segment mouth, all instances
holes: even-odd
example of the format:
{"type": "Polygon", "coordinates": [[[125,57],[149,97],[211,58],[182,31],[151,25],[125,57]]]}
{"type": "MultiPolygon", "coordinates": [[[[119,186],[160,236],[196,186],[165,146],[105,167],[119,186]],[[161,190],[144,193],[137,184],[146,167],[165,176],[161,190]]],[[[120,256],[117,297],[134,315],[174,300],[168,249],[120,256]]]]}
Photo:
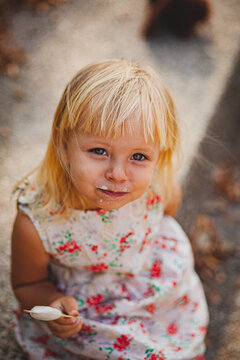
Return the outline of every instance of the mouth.
{"type": "Polygon", "coordinates": [[[121,197],[127,194],[127,192],[117,192],[103,189],[99,188],[98,189],[99,191],[104,194],[108,196],[114,197],[116,198],[121,197]]]}

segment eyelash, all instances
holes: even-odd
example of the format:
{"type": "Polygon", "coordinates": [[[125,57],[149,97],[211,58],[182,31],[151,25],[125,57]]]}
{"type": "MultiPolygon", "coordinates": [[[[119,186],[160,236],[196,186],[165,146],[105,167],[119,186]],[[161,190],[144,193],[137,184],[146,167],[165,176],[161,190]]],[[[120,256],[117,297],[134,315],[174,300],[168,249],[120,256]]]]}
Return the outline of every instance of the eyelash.
{"type": "Polygon", "coordinates": [[[94,149],[90,149],[89,152],[93,153],[100,156],[102,155],[106,155],[105,154],[97,152],[100,150],[101,150],[107,154],[106,150],[103,148],[92,148],[94,149]]]}
{"type": "MultiPolygon", "coordinates": [[[[132,160],[140,162],[146,160],[148,160],[148,158],[144,155],[141,153],[136,153],[131,156],[131,158],[132,160]],[[134,159],[134,155],[135,157],[136,155],[140,155],[141,157],[141,159],[134,159]]],[[[106,156],[107,154],[106,150],[103,148],[92,148],[94,149],[90,149],[89,152],[93,153],[100,156],[106,156]]]]}
{"type": "Polygon", "coordinates": [[[147,160],[147,157],[144,155],[140,153],[136,153],[134,154],[133,154],[131,158],[132,158],[137,155],[140,155],[141,157],[141,159],[137,159],[139,160],[135,159],[132,160],[138,161],[142,161],[147,160]]]}

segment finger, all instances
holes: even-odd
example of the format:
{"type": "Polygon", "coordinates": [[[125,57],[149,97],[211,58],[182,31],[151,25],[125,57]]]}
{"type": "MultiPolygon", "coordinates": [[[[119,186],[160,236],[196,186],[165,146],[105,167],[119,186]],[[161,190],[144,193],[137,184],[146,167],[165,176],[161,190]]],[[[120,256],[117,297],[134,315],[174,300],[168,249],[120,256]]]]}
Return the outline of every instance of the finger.
{"type": "Polygon", "coordinates": [[[78,323],[76,322],[82,319],[78,316],[73,317],[69,318],[63,317],[63,316],[55,320],[54,321],[54,322],[60,325],[72,325],[78,323]]]}
{"type": "Polygon", "coordinates": [[[76,316],[78,316],[78,304],[76,300],[72,297],[64,297],[62,301],[62,304],[64,308],[64,312],[69,315],[76,316]]]}
{"type": "Polygon", "coordinates": [[[82,324],[82,319],[79,317],[77,317],[67,318],[62,317],[55,320],[48,322],[56,326],[66,326],[64,327],[70,326],[68,327],[75,326],[77,324],[82,324]]]}
{"type": "Polygon", "coordinates": [[[58,337],[63,338],[72,336],[80,331],[82,327],[82,325],[81,321],[75,324],[70,326],[66,325],[59,325],[53,322],[50,323],[52,324],[48,324],[48,325],[50,329],[53,333],[55,335],[58,337]]]}
{"type": "Polygon", "coordinates": [[[69,331],[69,329],[73,329],[79,326],[82,326],[82,323],[80,319],[79,320],[78,322],[77,320],[75,324],[60,324],[54,321],[48,323],[49,327],[55,331],[62,330],[60,331],[66,332],[64,331],[69,331]]]}
{"type": "Polygon", "coordinates": [[[76,334],[81,331],[82,325],[79,324],[79,325],[72,329],[70,329],[63,334],[59,334],[61,335],[59,337],[63,338],[67,338],[72,336],[76,334]]]}

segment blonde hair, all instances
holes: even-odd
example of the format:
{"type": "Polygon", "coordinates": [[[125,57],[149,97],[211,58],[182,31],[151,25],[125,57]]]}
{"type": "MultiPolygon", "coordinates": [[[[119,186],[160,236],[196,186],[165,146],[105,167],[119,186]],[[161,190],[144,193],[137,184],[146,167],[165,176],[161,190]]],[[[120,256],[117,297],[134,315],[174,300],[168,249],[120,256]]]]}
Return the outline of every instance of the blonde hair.
{"type": "Polygon", "coordinates": [[[131,135],[134,131],[131,121],[125,121],[132,115],[137,116],[142,125],[146,142],[153,141],[159,146],[159,154],[152,187],[156,189],[160,186],[165,197],[170,193],[176,157],[179,153],[180,145],[180,139],[178,119],[175,106],[169,93],[154,70],[138,63],[122,59],[104,61],[87,66],[80,70],[67,85],[56,110],[54,118],[50,140],[46,154],[42,162],[37,169],[36,184],[43,189],[41,196],[42,206],[52,209],[56,203],[60,204],[62,214],[67,214],[69,209],[74,209],[80,202],[84,210],[84,202],[71,184],[71,180],[64,155],[64,147],[70,132],[77,130],[84,133],[88,133],[98,136],[117,138],[121,135],[131,135]]]}

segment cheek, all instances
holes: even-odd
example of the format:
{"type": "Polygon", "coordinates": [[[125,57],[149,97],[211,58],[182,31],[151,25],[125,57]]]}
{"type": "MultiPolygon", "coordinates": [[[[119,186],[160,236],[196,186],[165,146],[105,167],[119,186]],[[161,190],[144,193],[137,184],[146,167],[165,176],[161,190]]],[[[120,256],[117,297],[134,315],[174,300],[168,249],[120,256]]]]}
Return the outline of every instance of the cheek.
{"type": "Polygon", "coordinates": [[[152,167],[148,167],[150,168],[144,168],[140,169],[140,171],[135,172],[135,184],[140,188],[145,188],[150,184],[152,179],[153,173],[154,168],[152,167]]]}
{"type": "Polygon", "coordinates": [[[72,169],[71,174],[72,177],[74,182],[79,184],[80,185],[85,186],[90,185],[96,182],[96,181],[99,177],[101,173],[101,169],[98,168],[100,167],[95,165],[97,164],[87,161],[82,161],[77,163],[77,167],[73,162],[71,168],[72,169]]]}

